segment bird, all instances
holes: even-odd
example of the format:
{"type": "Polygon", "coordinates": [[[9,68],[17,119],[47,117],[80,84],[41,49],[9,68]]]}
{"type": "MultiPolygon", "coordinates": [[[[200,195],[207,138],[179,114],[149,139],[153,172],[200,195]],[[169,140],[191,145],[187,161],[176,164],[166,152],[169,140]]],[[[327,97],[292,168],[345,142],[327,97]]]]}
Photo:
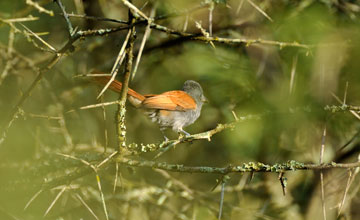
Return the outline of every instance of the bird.
{"type": "MultiPolygon", "coordinates": [[[[203,90],[200,84],[193,80],[186,80],[183,85],[182,90],[176,90],[164,92],[160,94],[149,94],[143,95],[129,88],[127,93],[129,102],[135,107],[138,108],[143,109],[146,115],[150,118],[152,122],[157,123],[166,141],[169,140],[166,136],[164,132],[167,129],[171,129],[179,134],[183,133],[186,137],[191,135],[183,129],[194,123],[199,118],[203,104],[208,101],[204,95],[203,90]]],[[[106,85],[112,77],[108,76],[101,76],[99,77],[93,77],[92,80],[101,85],[106,85]]],[[[107,87],[116,92],[120,93],[122,89],[122,83],[117,80],[115,80],[107,87]]],[[[102,72],[95,72],[91,72],[97,74],[102,72]]]]}

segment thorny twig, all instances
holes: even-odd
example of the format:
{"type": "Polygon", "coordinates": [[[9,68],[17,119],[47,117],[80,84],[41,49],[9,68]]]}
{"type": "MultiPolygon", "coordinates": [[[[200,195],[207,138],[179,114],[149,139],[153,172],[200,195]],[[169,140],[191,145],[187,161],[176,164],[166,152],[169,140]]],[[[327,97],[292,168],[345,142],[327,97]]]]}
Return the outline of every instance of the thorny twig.
{"type": "MultiPolygon", "coordinates": [[[[321,193],[322,209],[323,215],[323,219],[326,220],[326,208],[325,199],[324,182],[324,175],[322,169],[320,172],[320,177],[321,193]]],[[[326,131],[326,124],[323,131],[323,132],[321,144],[320,155],[319,164],[323,164],[323,157],[325,149],[326,131]]]]}
{"type": "Polygon", "coordinates": [[[53,0],[57,3],[61,10],[64,18],[67,24],[70,37],[74,34],[73,33],[74,29],[73,30],[72,24],[67,13],[66,12],[65,8],[62,3],[61,0],[53,0]]]}
{"type": "MultiPolygon", "coordinates": [[[[125,106],[127,98],[128,86],[130,79],[132,70],[133,60],[133,49],[135,38],[135,26],[133,26],[129,31],[130,36],[129,38],[129,42],[126,47],[126,58],[124,78],[122,84],[122,88],[121,93],[119,99],[120,102],[118,106],[118,110],[116,114],[117,124],[118,152],[122,153],[126,147],[126,135],[125,116],[126,110],[125,106]]],[[[130,9],[129,11],[129,23],[130,25],[135,23],[136,19],[133,15],[132,11],[130,9]]]]}
{"type": "MultiPolygon", "coordinates": [[[[115,157],[116,153],[111,160],[108,160],[107,164],[102,165],[103,169],[107,166],[115,163],[119,163],[119,165],[127,167],[137,167],[152,168],[174,172],[187,173],[208,173],[225,175],[231,173],[245,173],[268,172],[278,173],[282,172],[304,170],[315,170],[338,169],[346,169],[360,167],[360,162],[346,163],[337,163],[333,162],[321,164],[306,164],[292,160],[285,163],[265,164],[258,162],[252,162],[244,163],[241,165],[231,165],[224,167],[193,166],[186,166],[182,164],[171,164],[163,162],[159,162],[144,160],[138,160],[126,158],[121,155],[115,157]]],[[[43,184],[42,191],[51,189],[57,186],[59,186],[75,180],[90,173],[92,169],[89,165],[74,171],[64,176],[56,178],[43,184]]],[[[75,158],[69,155],[64,155],[64,157],[73,159],[75,158]]],[[[82,160],[77,158],[76,158],[76,160],[82,160]]]]}

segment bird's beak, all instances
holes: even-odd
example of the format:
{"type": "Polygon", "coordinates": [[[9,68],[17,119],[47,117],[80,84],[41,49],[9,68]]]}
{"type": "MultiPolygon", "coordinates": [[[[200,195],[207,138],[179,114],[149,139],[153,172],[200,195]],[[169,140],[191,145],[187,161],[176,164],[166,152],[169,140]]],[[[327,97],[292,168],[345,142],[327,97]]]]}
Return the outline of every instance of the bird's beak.
{"type": "Polygon", "coordinates": [[[205,103],[209,103],[209,100],[204,96],[202,96],[202,100],[201,101],[205,103]]]}

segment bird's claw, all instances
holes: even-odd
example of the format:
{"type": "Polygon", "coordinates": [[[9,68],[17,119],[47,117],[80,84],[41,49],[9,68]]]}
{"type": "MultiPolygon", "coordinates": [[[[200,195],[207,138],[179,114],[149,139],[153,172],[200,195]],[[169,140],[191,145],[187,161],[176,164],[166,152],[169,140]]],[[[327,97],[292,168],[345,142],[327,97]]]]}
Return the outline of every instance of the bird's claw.
{"type": "Polygon", "coordinates": [[[179,132],[181,138],[182,137],[185,135],[185,137],[187,137],[191,136],[189,133],[181,129],[179,132]]]}

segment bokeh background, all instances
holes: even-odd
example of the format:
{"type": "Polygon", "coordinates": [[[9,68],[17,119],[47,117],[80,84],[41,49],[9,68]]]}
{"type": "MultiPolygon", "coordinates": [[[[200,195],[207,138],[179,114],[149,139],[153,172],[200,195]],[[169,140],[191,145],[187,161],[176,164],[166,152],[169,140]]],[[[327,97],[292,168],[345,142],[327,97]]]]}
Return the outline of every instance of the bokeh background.
{"type": "MultiPolygon", "coordinates": [[[[359,24],[360,1],[313,0],[293,1],[288,0],[276,1],[225,0],[221,1],[137,1],[132,3],[148,15],[155,7],[155,22],[169,28],[189,33],[202,34],[194,23],[198,21],[205,30],[209,31],[209,15],[212,11],[212,35],[232,39],[259,39],[285,43],[281,47],[262,43],[224,44],[196,41],[156,30],[152,31],[146,43],[137,73],[129,86],[142,94],[157,93],[181,88],[184,80],[193,79],[200,83],[210,103],[204,106],[201,116],[196,123],[185,129],[192,134],[214,129],[217,124],[234,122],[234,116],[262,115],[261,120],[249,120],[213,136],[211,141],[196,141],[182,144],[162,155],[155,161],[192,166],[211,166],[222,167],[256,161],[272,164],[294,160],[306,163],[319,163],[323,131],[326,126],[324,162],[356,162],[359,154],[359,117],[346,110],[333,112],[323,109],[328,105],[360,105],[360,31],[359,24]],[[308,47],[286,46],[295,42],[308,47]]],[[[41,219],[50,207],[44,219],[105,219],[103,208],[94,172],[41,192],[25,211],[24,206],[41,188],[44,183],[67,175],[81,168],[83,164],[56,154],[61,153],[91,161],[103,156],[104,146],[111,152],[117,145],[115,117],[117,105],[79,111],[80,107],[118,99],[120,95],[108,90],[100,100],[96,99],[101,89],[83,76],[94,70],[110,72],[127,33],[126,30],[102,36],[85,37],[75,42],[73,50],[66,52],[58,63],[47,72],[26,101],[7,132],[6,138],[0,146],[0,219],[41,219]]],[[[98,170],[110,219],[217,219],[220,197],[220,186],[212,190],[221,176],[213,174],[168,173],[150,169],[120,167],[121,178],[117,182],[116,192],[112,193],[116,171],[114,165],[98,170]]],[[[58,6],[51,0],[34,1],[0,1],[0,124],[5,127],[9,113],[36,77],[38,68],[44,67],[54,54],[43,50],[46,46],[26,31],[22,24],[8,19],[33,17],[38,19],[21,23],[58,50],[69,40],[67,26],[58,6]],[[37,8],[36,4],[50,12],[45,12],[37,8]]],[[[284,196],[276,173],[240,174],[231,174],[225,189],[223,219],[323,219],[320,191],[319,173],[314,171],[297,171],[284,174],[288,180],[286,197],[284,196]]],[[[360,219],[359,179],[357,169],[347,170],[324,171],[327,219],[360,219]],[[342,204],[345,190],[347,196],[342,204]]],[[[119,0],[62,0],[68,13],[128,21],[128,8],[119,0]]],[[[160,144],[164,139],[157,126],[138,110],[129,105],[126,112],[127,143],[160,144]]],[[[81,30],[113,28],[124,24],[74,17],[70,17],[73,26],[81,30]]],[[[145,25],[136,25],[135,56],[145,31],[145,25]]],[[[144,153],[139,158],[151,160],[156,153],[144,153]]],[[[167,134],[173,139],[178,137],[171,131],[167,134]]],[[[123,67],[117,79],[122,80],[123,67]]]]}

